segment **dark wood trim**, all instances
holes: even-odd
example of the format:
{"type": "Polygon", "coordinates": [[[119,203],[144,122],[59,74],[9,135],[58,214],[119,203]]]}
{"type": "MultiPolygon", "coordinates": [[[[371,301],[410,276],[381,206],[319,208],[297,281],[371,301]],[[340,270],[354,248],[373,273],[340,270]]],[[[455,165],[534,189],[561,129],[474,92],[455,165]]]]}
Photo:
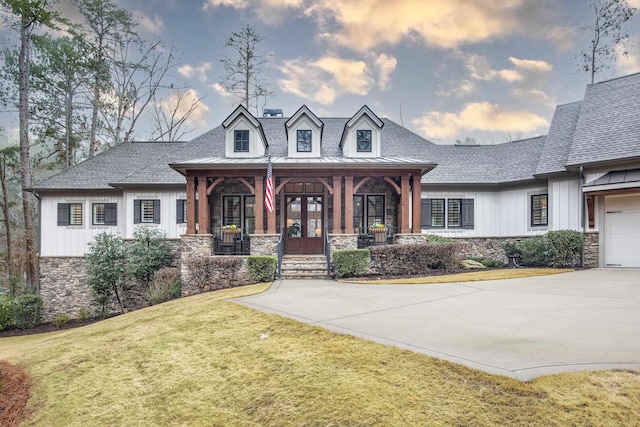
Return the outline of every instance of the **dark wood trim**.
{"type": "Polygon", "coordinates": [[[395,183],[391,177],[385,176],[384,179],[386,182],[393,186],[393,187],[400,196],[401,193],[401,188],[395,183]]]}
{"type": "Polygon", "coordinates": [[[210,195],[214,188],[219,184],[225,180],[225,178],[223,177],[217,177],[209,187],[207,187],[207,195],[210,195]]]}
{"type": "Polygon", "coordinates": [[[421,234],[421,176],[412,176],[412,233],[421,234]]]}
{"type": "Polygon", "coordinates": [[[342,229],[341,219],[341,215],[336,213],[342,213],[342,176],[333,176],[333,216],[333,233],[341,233],[342,229]]]}
{"type": "Polygon", "coordinates": [[[400,232],[404,234],[410,232],[409,216],[409,202],[410,204],[409,182],[410,176],[401,176],[401,188],[400,203],[399,210],[401,210],[401,217],[400,232]]]}
{"type": "Polygon", "coordinates": [[[197,234],[209,234],[208,228],[210,223],[209,218],[209,204],[207,192],[207,177],[198,177],[198,197],[199,201],[198,206],[199,229],[197,234]]]}
{"type": "Polygon", "coordinates": [[[588,196],[598,196],[603,195],[607,196],[614,195],[639,194],[640,194],[640,187],[635,187],[633,188],[620,189],[606,190],[600,190],[591,192],[587,191],[584,193],[588,196]]]}
{"type": "MultiPolygon", "coordinates": [[[[293,169],[281,168],[273,168],[273,175],[277,175],[282,177],[301,178],[306,178],[329,177],[339,175],[346,176],[347,174],[357,177],[373,177],[396,176],[408,175],[411,176],[422,176],[421,169],[388,169],[384,168],[379,165],[371,165],[375,169],[345,168],[334,169],[324,168],[293,169]]],[[[187,176],[206,177],[244,177],[253,175],[258,169],[215,169],[197,170],[191,169],[187,170],[187,176]]],[[[262,169],[266,172],[266,168],[262,168],[262,169]]]]}
{"type": "Polygon", "coordinates": [[[255,195],[255,189],[246,179],[242,177],[238,177],[237,180],[244,184],[249,190],[250,190],[251,194],[255,195]]]}
{"type": "Polygon", "coordinates": [[[345,184],[345,205],[344,210],[345,232],[347,234],[351,234],[354,232],[353,225],[353,182],[354,176],[344,176],[345,184]]]}
{"type": "Polygon", "coordinates": [[[329,194],[333,195],[333,190],[332,188],[324,178],[319,177],[315,179],[322,183],[325,187],[328,190],[329,194]]]}
{"type": "Polygon", "coordinates": [[[586,201],[588,217],[588,227],[590,228],[594,228],[595,224],[595,213],[594,198],[596,198],[592,195],[586,195],[586,201]]]}
{"type": "Polygon", "coordinates": [[[362,185],[371,180],[373,178],[371,177],[363,177],[353,188],[353,193],[356,194],[362,185]]]}
{"type": "Polygon", "coordinates": [[[187,205],[187,234],[192,235],[196,233],[195,226],[195,183],[196,179],[192,176],[188,176],[186,185],[187,205]]]}

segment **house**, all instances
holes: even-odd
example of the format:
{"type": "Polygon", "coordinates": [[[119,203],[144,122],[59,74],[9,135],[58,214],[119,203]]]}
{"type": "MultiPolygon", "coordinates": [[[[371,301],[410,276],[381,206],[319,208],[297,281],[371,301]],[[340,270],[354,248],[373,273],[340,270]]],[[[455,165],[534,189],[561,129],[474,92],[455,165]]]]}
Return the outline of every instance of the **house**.
{"type": "Polygon", "coordinates": [[[87,245],[97,233],[107,231],[130,239],[136,226],[159,227],[174,244],[183,262],[194,256],[264,254],[329,254],[335,250],[376,244],[422,242],[425,232],[464,239],[471,254],[496,258],[504,257],[500,245],[505,241],[543,234],[549,230],[570,229],[584,232],[587,238],[584,260],[586,266],[615,267],[640,267],[640,259],[632,251],[640,242],[640,73],[587,86],[583,101],[558,106],[546,136],[487,146],[437,146],[388,119],[381,118],[365,105],[350,118],[320,118],[304,105],[290,116],[255,117],[240,105],[220,125],[188,142],[155,143],[139,142],[121,144],[32,187],[40,201],[40,291],[45,301],[45,313],[72,312],[88,304],[88,293],[82,273],[87,245]],[[265,208],[266,178],[269,162],[274,184],[272,190],[273,211],[265,208]]]}

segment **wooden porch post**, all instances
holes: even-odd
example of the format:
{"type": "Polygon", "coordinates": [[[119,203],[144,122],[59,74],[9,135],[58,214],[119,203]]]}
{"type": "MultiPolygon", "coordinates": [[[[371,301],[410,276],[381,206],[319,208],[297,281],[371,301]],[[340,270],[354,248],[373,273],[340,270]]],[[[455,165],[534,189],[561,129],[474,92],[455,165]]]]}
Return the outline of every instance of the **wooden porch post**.
{"type": "Polygon", "coordinates": [[[198,234],[209,234],[209,227],[210,223],[209,218],[209,206],[207,192],[207,178],[204,176],[198,176],[198,200],[199,198],[198,208],[199,212],[198,213],[199,225],[198,234]]]}
{"type": "Polygon", "coordinates": [[[334,176],[333,179],[333,228],[332,232],[339,235],[342,231],[341,219],[342,217],[342,205],[341,201],[342,195],[342,176],[334,176]]]}
{"type": "Polygon", "coordinates": [[[263,176],[254,176],[255,194],[255,229],[254,234],[264,234],[264,223],[263,219],[264,215],[264,187],[263,176]]]}
{"type": "Polygon", "coordinates": [[[353,182],[354,176],[345,176],[345,207],[344,211],[345,221],[345,234],[354,234],[353,223],[353,182]]]}
{"type": "Polygon", "coordinates": [[[402,175],[401,178],[401,185],[400,206],[401,216],[400,233],[410,233],[409,224],[409,181],[410,177],[407,175],[402,175]]]}
{"type": "Polygon", "coordinates": [[[412,233],[421,234],[421,175],[414,175],[412,179],[412,191],[413,195],[412,202],[412,233]]]}
{"type": "Polygon", "coordinates": [[[187,206],[186,212],[187,218],[187,225],[186,234],[196,234],[195,223],[195,195],[195,177],[188,175],[187,178],[186,188],[187,202],[186,200],[187,206]]]}

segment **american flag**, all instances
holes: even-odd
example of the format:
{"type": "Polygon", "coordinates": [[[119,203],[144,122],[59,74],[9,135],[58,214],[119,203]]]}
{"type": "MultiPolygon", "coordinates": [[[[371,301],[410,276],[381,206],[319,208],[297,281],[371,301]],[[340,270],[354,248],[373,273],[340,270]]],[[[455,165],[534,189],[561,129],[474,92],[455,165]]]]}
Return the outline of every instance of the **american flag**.
{"type": "Polygon", "coordinates": [[[273,184],[272,169],[271,156],[269,156],[268,159],[267,176],[266,185],[265,202],[265,206],[269,213],[273,212],[273,184]]]}

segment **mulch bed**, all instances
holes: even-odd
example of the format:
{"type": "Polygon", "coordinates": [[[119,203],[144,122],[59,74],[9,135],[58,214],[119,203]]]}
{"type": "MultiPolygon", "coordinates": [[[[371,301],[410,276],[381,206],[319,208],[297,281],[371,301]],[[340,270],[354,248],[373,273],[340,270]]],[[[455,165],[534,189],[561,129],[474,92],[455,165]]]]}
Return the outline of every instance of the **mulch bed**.
{"type": "Polygon", "coordinates": [[[0,331],[0,338],[16,336],[20,336],[36,334],[74,328],[94,323],[104,319],[96,318],[84,320],[70,319],[68,322],[61,326],[56,326],[51,323],[42,323],[31,329],[9,329],[0,331]]]}
{"type": "Polygon", "coordinates": [[[21,367],[9,364],[8,362],[0,361],[0,426],[11,427],[17,426],[26,418],[27,414],[26,406],[28,401],[31,382],[29,378],[21,367]]]}

